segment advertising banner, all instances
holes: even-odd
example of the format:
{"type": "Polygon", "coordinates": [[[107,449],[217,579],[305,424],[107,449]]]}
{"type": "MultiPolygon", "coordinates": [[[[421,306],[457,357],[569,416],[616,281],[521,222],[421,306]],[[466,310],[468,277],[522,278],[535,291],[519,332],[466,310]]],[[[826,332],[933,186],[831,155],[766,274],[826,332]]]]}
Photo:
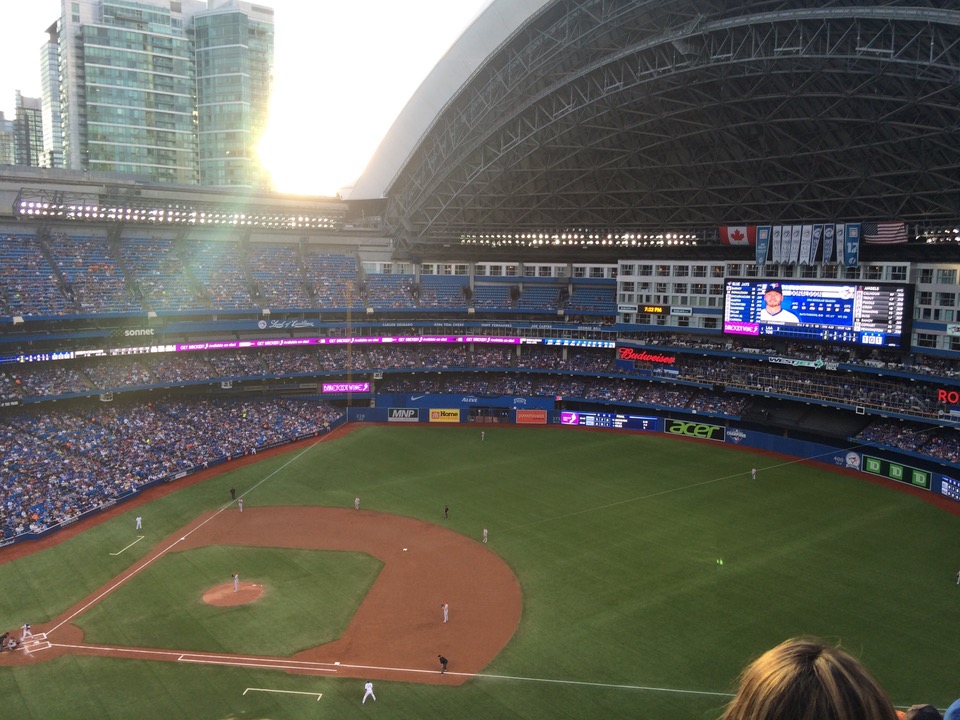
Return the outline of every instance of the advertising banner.
{"type": "Polygon", "coordinates": [[[547,424],[547,410],[530,410],[518,409],[516,412],[516,424],[534,424],[543,425],[547,424]]]}
{"type": "Polygon", "coordinates": [[[721,442],[725,442],[725,428],[721,426],[690,421],[670,419],[664,419],[664,432],[670,434],[703,439],[707,439],[721,442]]]}
{"type": "Polygon", "coordinates": [[[435,409],[431,408],[429,411],[429,422],[434,423],[460,423],[460,409],[435,409]]]}
{"type": "Polygon", "coordinates": [[[387,418],[388,422],[419,422],[420,417],[419,416],[420,411],[419,408],[389,408],[387,418]]]}

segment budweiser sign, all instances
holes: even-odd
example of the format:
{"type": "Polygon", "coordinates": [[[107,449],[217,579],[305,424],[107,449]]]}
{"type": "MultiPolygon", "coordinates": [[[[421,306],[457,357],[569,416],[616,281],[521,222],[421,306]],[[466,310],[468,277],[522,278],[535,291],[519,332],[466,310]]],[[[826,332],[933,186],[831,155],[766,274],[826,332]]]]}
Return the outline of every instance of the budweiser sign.
{"type": "Polygon", "coordinates": [[[664,364],[673,364],[677,361],[675,356],[650,353],[646,351],[628,347],[620,347],[618,350],[620,360],[631,361],[640,361],[664,364]]]}

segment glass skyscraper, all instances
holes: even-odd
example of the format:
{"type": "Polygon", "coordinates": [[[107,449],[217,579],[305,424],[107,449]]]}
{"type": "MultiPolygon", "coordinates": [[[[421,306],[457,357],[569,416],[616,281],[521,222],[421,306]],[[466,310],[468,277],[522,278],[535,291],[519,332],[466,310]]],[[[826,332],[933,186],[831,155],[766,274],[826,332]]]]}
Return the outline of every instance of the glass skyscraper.
{"type": "Polygon", "coordinates": [[[62,131],[63,127],[60,111],[59,58],[57,34],[58,23],[54,23],[47,31],[50,40],[41,48],[41,108],[43,143],[43,156],[39,164],[44,167],[59,168],[64,167],[62,131]]]}
{"type": "Polygon", "coordinates": [[[253,149],[267,117],[273,50],[273,15],[270,9],[235,0],[85,0],[62,0],[61,18],[56,32],[59,67],[59,107],[64,165],[73,169],[128,173],[159,183],[263,186],[262,177],[253,149]]]}
{"type": "Polygon", "coordinates": [[[41,115],[41,102],[39,98],[30,98],[22,96],[17,90],[15,100],[16,104],[14,164],[24,166],[40,167],[42,158],[43,142],[41,115]]]}
{"type": "Polygon", "coordinates": [[[272,74],[273,44],[272,12],[264,8],[234,1],[222,5],[217,9],[195,15],[193,23],[196,62],[200,184],[220,186],[241,185],[259,186],[267,183],[267,177],[262,174],[257,153],[257,145],[266,124],[272,74]]]}

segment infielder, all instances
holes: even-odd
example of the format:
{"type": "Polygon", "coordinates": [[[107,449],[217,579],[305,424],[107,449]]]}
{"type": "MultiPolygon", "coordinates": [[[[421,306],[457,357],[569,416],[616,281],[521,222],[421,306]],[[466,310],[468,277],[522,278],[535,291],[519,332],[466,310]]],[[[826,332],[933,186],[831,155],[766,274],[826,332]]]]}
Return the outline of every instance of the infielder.
{"type": "Polygon", "coordinates": [[[233,577],[234,591],[235,593],[239,591],[239,574],[235,571],[232,576],[233,577]]]}
{"type": "Polygon", "coordinates": [[[443,623],[447,623],[449,618],[449,608],[448,603],[444,602],[441,604],[443,620],[443,623]]]}
{"type": "Polygon", "coordinates": [[[365,702],[368,697],[372,697],[374,701],[376,701],[376,697],[374,693],[373,686],[372,682],[369,681],[365,683],[365,693],[362,700],[362,704],[365,704],[365,702]]]}
{"type": "Polygon", "coordinates": [[[354,504],[356,510],[360,510],[360,499],[358,495],[355,499],[354,504]]]}

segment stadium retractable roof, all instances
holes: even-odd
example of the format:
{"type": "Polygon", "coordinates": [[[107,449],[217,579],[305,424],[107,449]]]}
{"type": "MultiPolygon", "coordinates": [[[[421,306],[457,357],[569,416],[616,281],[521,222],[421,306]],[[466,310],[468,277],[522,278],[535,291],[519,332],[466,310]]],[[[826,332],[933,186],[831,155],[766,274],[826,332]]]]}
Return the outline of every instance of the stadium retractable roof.
{"type": "Polygon", "coordinates": [[[349,199],[384,198],[384,220],[400,254],[421,254],[471,237],[544,233],[690,232],[707,239],[719,225],[804,223],[834,220],[903,220],[916,231],[960,222],[960,12],[954,0],[866,2],[679,0],[495,0],[446,56],[401,116],[349,199]]]}

